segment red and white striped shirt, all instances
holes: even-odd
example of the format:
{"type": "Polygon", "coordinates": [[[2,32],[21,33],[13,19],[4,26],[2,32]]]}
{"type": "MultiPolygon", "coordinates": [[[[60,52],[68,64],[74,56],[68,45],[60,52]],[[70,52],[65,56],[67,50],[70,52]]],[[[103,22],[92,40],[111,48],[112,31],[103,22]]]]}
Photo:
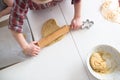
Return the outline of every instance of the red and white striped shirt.
{"type": "MultiPolygon", "coordinates": [[[[17,32],[21,32],[20,33],[23,31],[22,24],[23,26],[23,21],[28,11],[28,7],[29,8],[32,10],[38,10],[43,9],[57,5],[59,2],[64,1],[62,0],[54,0],[48,3],[44,4],[42,4],[38,5],[33,2],[30,0],[15,0],[13,7],[10,14],[9,23],[9,29],[13,30],[17,32]]],[[[72,0],[71,3],[73,4],[78,2],[81,0],[72,0]]]]}

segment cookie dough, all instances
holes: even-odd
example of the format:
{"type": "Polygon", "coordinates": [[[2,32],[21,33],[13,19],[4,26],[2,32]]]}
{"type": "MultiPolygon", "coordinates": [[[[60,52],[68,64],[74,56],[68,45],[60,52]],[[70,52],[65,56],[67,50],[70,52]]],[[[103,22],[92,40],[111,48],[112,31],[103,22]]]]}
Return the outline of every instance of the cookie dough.
{"type": "Polygon", "coordinates": [[[108,73],[109,71],[109,69],[107,65],[106,61],[103,57],[103,53],[100,53],[96,52],[95,54],[94,52],[90,58],[90,64],[93,70],[99,73],[108,73]]]}
{"type": "MultiPolygon", "coordinates": [[[[44,23],[41,31],[42,37],[43,38],[49,35],[59,29],[60,29],[60,28],[55,20],[56,19],[50,19],[44,23]]],[[[62,36],[61,36],[55,40],[50,43],[49,45],[54,43],[57,42],[62,39],[64,35],[62,36]]],[[[48,45],[47,44],[47,46],[48,46],[48,45]]]]}
{"type": "Polygon", "coordinates": [[[101,6],[100,11],[104,18],[109,21],[113,22],[120,23],[120,9],[119,5],[118,0],[106,0],[101,6]]]}

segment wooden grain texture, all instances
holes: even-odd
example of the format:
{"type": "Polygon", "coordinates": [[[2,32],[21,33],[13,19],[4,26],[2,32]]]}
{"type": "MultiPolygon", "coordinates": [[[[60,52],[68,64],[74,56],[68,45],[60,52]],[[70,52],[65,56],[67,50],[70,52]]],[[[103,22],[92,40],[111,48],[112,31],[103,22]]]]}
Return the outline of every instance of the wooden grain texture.
{"type": "Polygon", "coordinates": [[[9,22],[8,18],[7,20],[0,22],[0,28],[3,27],[7,26],[8,24],[8,20],[9,22]]]}
{"type": "Polygon", "coordinates": [[[66,25],[65,25],[56,31],[45,37],[38,41],[38,43],[37,43],[40,48],[43,48],[44,47],[56,39],[63,35],[64,35],[69,32],[70,27],[66,25]]]}

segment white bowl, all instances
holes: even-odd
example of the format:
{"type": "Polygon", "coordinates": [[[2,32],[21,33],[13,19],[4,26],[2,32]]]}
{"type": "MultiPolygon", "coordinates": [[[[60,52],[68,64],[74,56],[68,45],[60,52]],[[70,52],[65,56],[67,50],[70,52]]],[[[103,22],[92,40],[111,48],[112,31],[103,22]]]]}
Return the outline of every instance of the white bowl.
{"type": "Polygon", "coordinates": [[[91,74],[98,79],[103,80],[120,80],[120,53],[114,48],[108,45],[99,45],[95,47],[94,47],[90,52],[87,58],[87,66],[91,74]],[[100,52],[103,51],[110,54],[112,57],[110,59],[110,63],[112,64],[110,64],[112,71],[109,73],[102,74],[94,71],[91,66],[90,63],[90,59],[91,55],[95,52],[100,52]]]}

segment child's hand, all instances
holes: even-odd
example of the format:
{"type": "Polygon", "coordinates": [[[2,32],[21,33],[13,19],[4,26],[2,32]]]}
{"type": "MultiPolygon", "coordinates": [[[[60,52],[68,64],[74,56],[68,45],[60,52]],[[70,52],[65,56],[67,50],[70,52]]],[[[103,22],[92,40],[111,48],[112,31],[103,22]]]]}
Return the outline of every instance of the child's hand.
{"type": "Polygon", "coordinates": [[[27,45],[25,49],[22,51],[26,54],[32,56],[38,55],[38,54],[40,51],[40,46],[39,48],[36,44],[35,46],[36,42],[31,42],[31,43],[27,45]]]}
{"type": "Polygon", "coordinates": [[[80,28],[81,28],[82,23],[80,18],[73,18],[71,22],[71,26],[70,24],[71,29],[76,30],[80,28]]]}

